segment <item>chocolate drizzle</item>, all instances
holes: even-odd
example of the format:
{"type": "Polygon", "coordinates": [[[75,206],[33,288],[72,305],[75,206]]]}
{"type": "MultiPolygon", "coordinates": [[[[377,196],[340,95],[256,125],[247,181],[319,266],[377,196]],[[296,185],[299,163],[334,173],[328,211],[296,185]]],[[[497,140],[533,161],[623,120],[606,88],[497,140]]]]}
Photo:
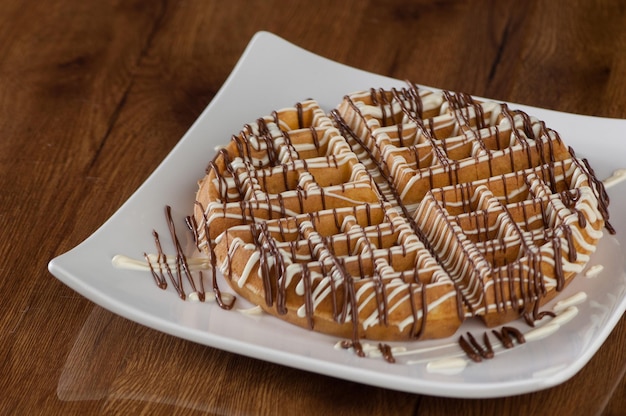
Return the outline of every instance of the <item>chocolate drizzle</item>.
{"type": "Polygon", "coordinates": [[[533,305],[532,309],[532,313],[525,311],[522,315],[526,323],[531,327],[535,327],[535,322],[540,320],[547,316],[551,317],[555,317],[557,315],[551,311],[539,311],[540,301],[536,300],[533,305]]]}
{"type": "MultiPolygon", "coordinates": [[[[157,286],[161,289],[167,289],[167,282],[162,272],[160,265],[161,254],[159,252],[159,261],[157,262],[159,265],[159,274],[155,271],[151,261],[147,253],[144,253],[144,257],[150,269],[152,275],[157,286]]],[[[160,247],[160,244],[158,242],[158,234],[155,232],[153,235],[157,243],[157,247],[160,247]]]]}
{"type": "Polygon", "coordinates": [[[459,341],[459,345],[470,359],[475,362],[480,362],[484,359],[492,359],[494,356],[494,352],[488,337],[486,331],[483,336],[483,345],[480,344],[470,332],[466,332],[467,339],[462,335],[460,336],[459,341]]]}
{"type": "Polygon", "coordinates": [[[396,361],[394,356],[393,355],[391,347],[387,344],[379,343],[378,346],[379,350],[381,353],[384,359],[389,363],[395,363],[396,361]]]}
{"type": "MultiPolygon", "coordinates": [[[[483,332],[483,344],[479,343],[473,335],[469,332],[466,332],[466,338],[462,334],[459,339],[459,345],[469,359],[475,362],[480,362],[484,359],[492,359],[495,355],[492,345],[487,332],[483,332]]],[[[495,329],[491,331],[505,349],[509,349],[514,347],[514,340],[519,344],[524,344],[526,341],[523,334],[516,328],[509,326],[502,326],[499,331],[495,329]]]]}
{"type": "MultiPolygon", "coordinates": [[[[154,262],[148,254],[144,253],[144,257],[157,286],[162,289],[167,289],[167,276],[181,299],[185,300],[187,297],[184,287],[183,274],[186,278],[186,280],[191,287],[192,292],[196,293],[200,302],[204,302],[206,298],[203,272],[199,272],[198,286],[197,286],[176,230],[173,219],[170,206],[165,206],[165,215],[171,239],[174,245],[176,252],[173,263],[175,269],[173,270],[164,251],[161,244],[159,235],[156,231],[152,231],[157,252],[157,258],[154,262]]],[[[234,305],[236,299],[234,296],[230,303],[224,302],[216,280],[216,272],[215,255],[211,247],[210,253],[212,277],[212,286],[216,301],[221,308],[229,311],[234,305]]],[[[193,237],[199,251],[200,250],[197,223],[193,217],[186,217],[185,221],[188,228],[193,233],[193,237]]]]}
{"type": "Polygon", "coordinates": [[[570,147],[569,151],[573,159],[580,169],[586,171],[592,183],[592,187],[598,200],[598,208],[604,220],[606,229],[608,230],[610,234],[614,234],[617,232],[609,222],[609,214],[608,207],[610,200],[603,183],[596,176],[587,159],[582,159],[582,164],[576,157],[574,149],[570,147]]]}
{"type": "Polygon", "coordinates": [[[361,357],[365,357],[365,352],[364,352],[361,344],[360,341],[354,339],[350,341],[346,340],[345,340],[341,342],[341,347],[345,349],[347,349],[352,348],[357,356],[361,357]]]}
{"type": "Polygon", "coordinates": [[[509,349],[514,347],[513,341],[516,340],[520,345],[526,342],[524,337],[522,333],[517,329],[513,327],[507,326],[503,326],[500,331],[492,330],[492,332],[498,339],[505,349],[509,349]]]}
{"type": "MultiPolygon", "coordinates": [[[[331,113],[336,122],[341,128],[344,135],[348,135],[357,142],[360,147],[369,154],[371,159],[378,169],[378,173],[382,176],[394,196],[395,202],[403,212],[406,219],[415,233],[426,247],[430,247],[430,243],[425,237],[421,229],[416,224],[412,215],[410,215],[406,206],[402,203],[394,184],[393,180],[387,175],[381,165],[368,148],[352,130],[348,126],[339,113],[335,109],[331,113]]],[[[428,306],[426,302],[422,302],[422,322],[420,330],[414,333],[415,337],[419,337],[423,332],[425,319],[428,313],[428,306]]],[[[464,313],[460,305],[457,312],[460,320],[464,320],[464,313]]],[[[422,299],[425,300],[426,289],[419,281],[415,281],[421,285],[422,299]]],[[[432,248],[430,251],[435,258],[438,256],[432,248]]],[[[355,105],[354,107],[355,111],[360,111],[355,105]]],[[[411,297],[411,302],[414,302],[413,297],[411,297]]],[[[414,313],[414,317],[418,316],[414,313]]]]}
{"type": "MultiPolygon", "coordinates": [[[[402,218],[403,224],[423,245],[440,268],[452,276],[455,272],[430,235],[420,225],[415,206],[422,206],[421,197],[414,197],[397,178],[403,175],[405,181],[422,181],[432,189],[454,184],[462,201],[461,213],[454,213],[456,200],[446,201],[445,192],[427,190],[445,230],[459,228],[460,216],[468,217],[482,251],[468,247],[466,236],[454,235],[456,247],[474,273],[473,278],[482,297],[476,302],[465,293],[467,283],[455,276],[450,280],[455,289],[457,319],[461,322],[468,316],[511,310],[520,314],[531,324],[547,314],[538,309],[548,290],[543,268],[551,250],[554,257],[554,274],[557,292],[564,288],[567,274],[563,262],[576,263],[576,246],[569,223],[564,222],[545,194],[555,195],[574,216],[582,229],[589,225],[584,212],[577,207],[583,196],[578,188],[563,190],[570,178],[563,159],[561,138],[542,123],[536,124],[526,113],[511,110],[505,105],[490,108],[466,94],[443,91],[442,96],[465,150],[471,146],[471,158],[484,160],[482,175],[501,179],[503,190],[485,198],[489,207],[477,207],[476,178],[459,185],[468,170],[457,144],[447,139],[435,116],[430,113],[417,86],[409,83],[408,88],[385,90],[372,88],[364,101],[370,103],[381,127],[395,126],[395,142],[405,149],[408,161],[400,169],[387,157],[384,145],[372,139],[374,123],[363,122],[357,126],[338,109],[331,110],[328,119],[354,155],[361,156],[361,164],[384,212],[389,205],[402,218]],[[528,175],[517,189],[513,179],[508,185],[507,170],[524,170],[528,175]],[[519,254],[512,256],[503,251],[509,239],[519,244],[519,254]],[[527,200],[516,202],[515,191],[528,188],[527,200]],[[496,237],[490,229],[494,224],[492,215],[498,215],[497,227],[504,227],[496,237]],[[414,142],[430,146],[429,154],[422,154],[414,142]],[[504,124],[489,127],[494,112],[504,124]],[[521,148],[522,157],[518,161],[509,147],[521,148]],[[495,262],[488,271],[481,271],[480,262],[495,262]],[[547,230],[539,238],[533,227],[541,228],[540,221],[547,230]],[[506,122],[510,125],[510,144],[505,140],[506,122]],[[432,173],[437,170],[444,172],[438,178],[432,173]],[[509,164],[504,171],[499,164],[509,164]]],[[[217,219],[245,225],[252,236],[253,247],[259,255],[258,266],[252,267],[261,280],[266,310],[272,307],[279,316],[291,313],[287,299],[290,293],[288,273],[300,267],[289,279],[300,279],[299,294],[304,301],[299,315],[310,329],[315,329],[315,311],[319,285],[326,284],[334,323],[352,325],[352,339],[342,345],[363,356],[360,340],[368,325],[389,326],[392,289],[386,286],[382,268],[394,268],[391,251],[385,255],[375,254],[375,249],[385,245],[380,225],[367,231],[359,221],[360,232],[347,233],[326,185],[317,183],[298,144],[298,134],[306,130],[311,138],[305,150],[326,161],[329,169],[342,167],[342,153],[333,154],[327,138],[313,126],[307,126],[310,116],[302,103],[295,105],[296,121],[288,121],[297,132],[284,132],[280,112],[246,127],[233,141],[230,152],[222,148],[207,169],[213,174],[213,182],[223,205],[217,219]],[[369,243],[348,263],[340,252],[342,243],[318,231],[320,212],[308,212],[314,193],[322,209],[333,213],[336,231],[345,235],[346,251],[352,250],[361,238],[369,243]],[[355,287],[363,275],[371,281],[370,292],[376,323],[360,323],[358,295],[355,287]],[[289,241],[290,226],[282,218],[296,218],[298,243],[289,241]],[[292,192],[296,197],[290,201],[282,192],[292,192]],[[282,187],[283,191],[269,191],[274,180],[276,189],[282,187]],[[305,259],[295,259],[308,249],[305,259]]],[[[428,283],[417,278],[422,266],[416,263],[413,270],[400,270],[399,275],[406,285],[402,290],[409,302],[412,319],[409,332],[417,340],[428,332],[429,297],[434,298],[428,283]]],[[[615,232],[608,222],[608,195],[586,160],[578,161],[569,149],[576,168],[588,176],[607,230],[615,232]]],[[[486,332],[481,343],[468,333],[458,340],[470,358],[477,361],[493,357],[493,350],[486,332]]],[[[215,268],[215,253],[207,211],[203,209],[202,224],[190,222],[198,248],[204,240],[215,268]]],[[[496,335],[503,345],[522,340],[512,328],[504,327],[496,335]]],[[[367,119],[362,106],[350,97],[345,97],[345,104],[358,118],[367,119]]],[[[362,202],[369,227],[376,202],[362,202]]],[[[379,349],[387,361],[394,361],[390,347],[379,343],[379,349]]],[[[181,270],[189,277],[183,254],[177,247],[181,270]]],[[[233,269],[233,254],[227,250],[228,273],[233,269]]],[[[153,271],[157,284],[162,285],[165,279],[153,271]]],[[[171,277],[173,285],[182,288],[181,281],[171,277]]],[[[348,186],[341,182],[341,192],[347,192],[348,186]]],[[[219,296],[214,273],[214,292],[219,296]]],[[[395,227],[386,213],[385,221],[395,227]]],[[[226,232],[226,244],[233,243],[226,232]]]]}

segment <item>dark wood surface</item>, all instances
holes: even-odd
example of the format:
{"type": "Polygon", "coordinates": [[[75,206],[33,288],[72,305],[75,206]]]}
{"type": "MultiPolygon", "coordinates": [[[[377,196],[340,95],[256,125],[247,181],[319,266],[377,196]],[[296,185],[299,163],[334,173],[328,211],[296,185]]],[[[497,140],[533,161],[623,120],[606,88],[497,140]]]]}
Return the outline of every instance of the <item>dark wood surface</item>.
{"type": "Polygon", "coordinates": [[[308,373],[235,355],[171,337],[121,318],[93,304],[53,278],[47,271],[47,261],[80,243],[113,214],[159,164],[217,92],[255,32],[265,29],[322,56],[362,69],[426,85],[563,111],[626,119],[626,8],[615,1],[300,1],[112,1],[52,0],[44,2],[0,1],[0,222],[3,236],[0,245],[0,408],[3,414],[331,414],[342,415],[365,414],[476,415],[501,414],[623,414],[626,404],[626,321],[622,318],[597,355],[572,379],[556,387],[531,394],[488,400],[447,399],[385,390],[308,373]]]}

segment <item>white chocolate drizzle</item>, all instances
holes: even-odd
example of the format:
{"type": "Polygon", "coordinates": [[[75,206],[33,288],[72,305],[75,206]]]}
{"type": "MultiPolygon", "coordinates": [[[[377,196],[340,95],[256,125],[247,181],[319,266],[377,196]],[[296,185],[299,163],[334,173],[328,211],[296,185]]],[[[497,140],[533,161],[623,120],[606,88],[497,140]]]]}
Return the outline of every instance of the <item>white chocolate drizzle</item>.
{"type": "Polygon", "coordinates": [[[604,186],[607,188],[609,188],[625,180],[626,180],[626,169],[616,169],[611,176],[603,180],[604,186]]]}
{"type": "MultiPolygon", "coordinates": [[[[143,271],[150,271],[150,266],[149,262],[135,259],[128,256],[117,254],[112,259],[112,263],[114,267],[121,269],[143,271]]],[[[203,256],[204,257],[196,257],[188,258],[187,261],[190,271],[208,270],[212,268],[209,259],[203,256]]],[[[166,256],[165,262],[172,270],[175,274],[177,261],[174,256],[166,256]]],[[[157,254],[147,254],[147,258],[152,264],[163,263],[163,258],[158,256],[157,254]]]]}
{"type": "Polygon", "coordinates": [[[594,278],[598,276],[604,269],[604,265],[599,264],[589,267],[588,269],[585,273],[586,278],[594,278]]]}
{"type": "Polygon", "coordinates": [[[549,323],[545,325],[534,329],[528,332],[524,335],[526,340],[526,341],[530,342],[535,341],[546,338],[556,332],[560,327],[559,323],[555,324],[553,323],[549,323]]]}
{"type": "MultiPolygon", "coordinates": [[[[390,349],[393,356],[398,358],[405,357],[412,357],[405,360],[403,364],[410,365],[424,364],[427,372],[445,375],[456,375],[463,371],[471,361],[459,347],[457,343],[443,343],[435,346],[426,347],[409,348],[405,345],[395,345],[390,349]],[[438,356],[434,359],[430,358],[433,354],[438,356]]],[[[551,318],[544,318],[537,322],[538,326],[525,332],[522,331],[525,342],[535,342],[546,338],[552,335],[578,315],[579,310],[575,305],[582,303],[588,298],[585,292],[579,292],[555,304],[553,311],[557,316],[551,318]]],[[[380,347],[370,343],[363,343],[362,349],[366,357],[381,359],[380,347]]],[[[492,340],[492,348],[496,354],[502,354],[508,350],[497,340],[492,340]]],[[[340,341],[335,344],[335,349],[345,349],[340,341]]]]}
{"type": "Polygon", "coordinates": [[[440,359],[428,362],[426,366],[426,370],[430,373],[434,373],[446,375],[455,375],[461,373],[467,366],[469,360],[459,357],[448,358],[440,359]]]}
{"type": "Polygon", "coordinates": [[[580,291],[575,294],[565,299],[558,301],[553,308],[553,312],[559,313],[568,308],[572,306],[579,305],[587,300],[587,295],[584,291],[580,291]]]}
{"type": "Polygon", "coordinates": [[[257,305],[249,308],[237,308],[236,311],[244,315],[255,316],[259,316],[264,314],[265,313],[261,307],[257,305]]]}
{"type": "MultiPolygon", "coordinates": [[[[298,104],[296,109],[281,110],[245,126],[229,145],[218,149],[198,192],[212,195],[196,205],[194,237],[200,250],[220,252],[218,265],[228,282],[244,290],[262,291],[268,307],[275,307],[278,315],[287,314],[314,329],[316,309],[332,304],[335,324],[353,323],[354,337],[349,346],[368,357],[419,356],[409,363],[423,362],[419,355],[430,349],[361,344],[358,333],[385,325],[405,337],[430,338],[427,314],[444,314],[454,333],[466,318],[527,309],[551,291],[560,291],[587,264],[605,227],[609,230],[606,192],[585,160],[579,159],[545,123],[500,104],[475,101],[467,95],[419,90],[412,86],[410,90],[393,91],[390,96],[373,91],[349,95],[329,117],[312,99],[298,104]],[[337,287],[342,289],[343,299],[338,300],[337,287]]],[[[539,325],[525,334],[526,342],[548,337],[579,313],[575,305],[587,299],[584,293],[555,304],[555,319],[532,315],[539,325]]],[[[151,261],[175,270],[181,261],[158,256],[143,262],[116,256],[113,264],[138,270],[152,270],[151,261]]],[[[449,359],[428,360],[428,371],[452,374],[465,368],[457,349],[449,359]]],[[[185,269],[200,270],[212,267],[209,261],[188,260],[185,269]]],[[[494,350],[508,349],[512,344],[498,334],[494,350]]],[[[604,182],[612,185],[626,174],[625,169],[604,182]]],[[[241,314],[255,314],[262,308],[240,309],[241,314]]],[[[195,287],[189,298],[201,298],[195,287]]],[[[515,331],[517,342],[524,342],[515,331]]]]}

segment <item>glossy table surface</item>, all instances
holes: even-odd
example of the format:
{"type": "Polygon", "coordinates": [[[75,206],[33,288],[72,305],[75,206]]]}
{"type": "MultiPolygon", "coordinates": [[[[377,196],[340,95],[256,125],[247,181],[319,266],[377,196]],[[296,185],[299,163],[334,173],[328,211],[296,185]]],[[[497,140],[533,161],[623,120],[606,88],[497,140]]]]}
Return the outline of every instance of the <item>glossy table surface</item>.
{"type": "Polygon", "coordinates": [[[399,392],[315,374],[249,358],[175,338],[117,316],[87,300],[50,275],[46,263],[85,240],[116,211],[162,161],[219,90],[254,34],[263,29],[324,57],[371,72],[434,87],[567,112],[626,119],[626,9],[615,2],[561,1],[416,1],[227,1],[99,1],[55,0],[26,5],[15,0],[0,0],[4,10],[0,17],[0,213],[3,235],[0,245],[0,372],[0,411],[12,414],[368,414],[473,415],[496,414],[622,414],[626,404],[626,321],[622,318],[599,351],[578,374],[556,387],[524,395],[491,399],[453,399],[399,392]]]}

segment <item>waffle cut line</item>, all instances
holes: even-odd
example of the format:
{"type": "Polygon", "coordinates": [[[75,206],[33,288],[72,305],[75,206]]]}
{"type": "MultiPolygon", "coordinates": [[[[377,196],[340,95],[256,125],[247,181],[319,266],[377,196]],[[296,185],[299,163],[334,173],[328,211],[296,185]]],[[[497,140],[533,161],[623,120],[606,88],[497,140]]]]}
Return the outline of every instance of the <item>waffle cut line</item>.
{"type": "Polygon", "coordinates": [[[305,328],[352,339],[402,340],[443,338],[454,334],[465,319],[479,317],[488,326],[500,325],[522,316],[532,320],[539,307],[562,291],[589,260],[605,228],[613,232],[608,220],[608,196],[586,160],[578,159],[557,133],[539,120],[503,104],[478,100],[461,93],[433,91],[410,84],[402,89],[364,91],[348,95],[328,114],[312,99],[275,112],[243,127],[208,165],[206,176],[200,180],[194,211],[198,246],[212,257],[234,291],[272,315],[305,328]]]}

